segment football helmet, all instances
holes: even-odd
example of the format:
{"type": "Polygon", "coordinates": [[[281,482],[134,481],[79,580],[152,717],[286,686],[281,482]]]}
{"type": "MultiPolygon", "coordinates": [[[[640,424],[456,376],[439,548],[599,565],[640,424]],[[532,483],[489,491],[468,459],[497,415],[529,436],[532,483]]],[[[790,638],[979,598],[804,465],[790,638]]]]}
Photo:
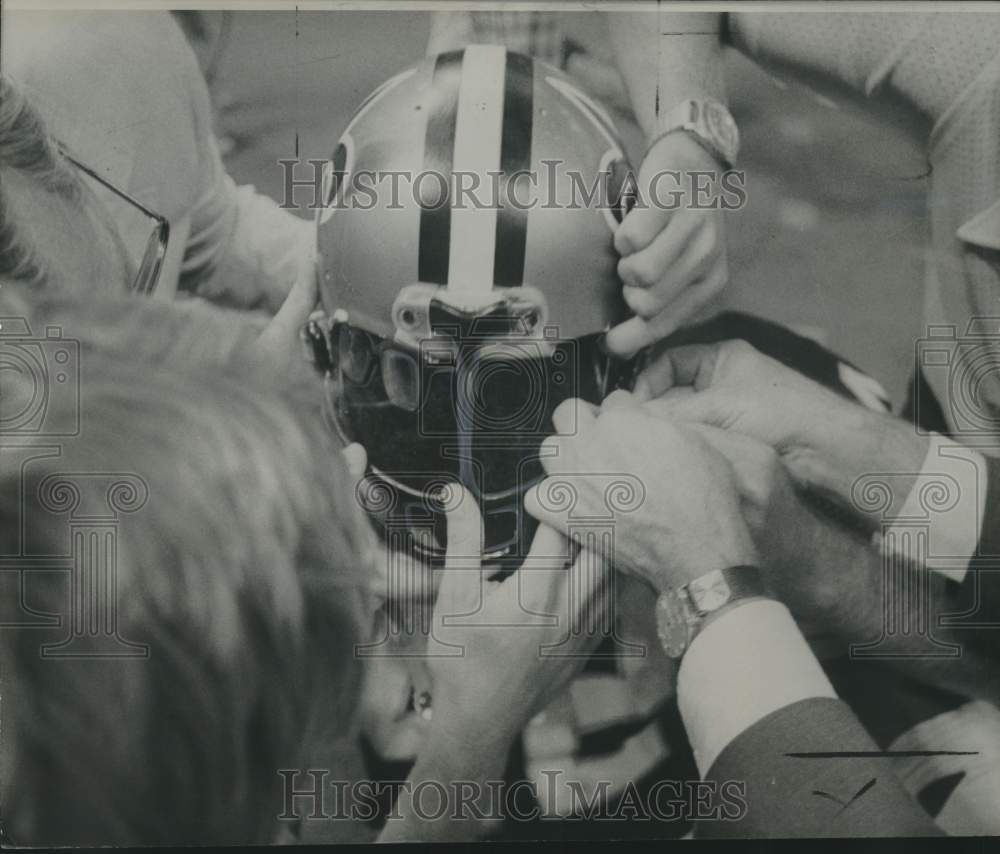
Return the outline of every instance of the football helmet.
{"type": "Polygon", "coordinates": [[[363,101],[337,142],[326,171],[317,223],[320,292],[325,318],[311,321],[305,333],[315,364],[326,373],[330,416],[344,439],[364,445],[370,466],[363,503],[392,537],[405,536],[423,557],[441,556],[446,543],[444,518],[435,496],[442,485],[459,480],[477,500],[485,520],[487,557],[522,557],[535,527],[522,511],[523,493],[544,475],[538,455],[555,407],[570,397],[598,403],[609,391],[631,384],[633,363],[609,356],[603,348],[603,332],[626,316],[612,237],[629,204],[630,170],[613,124],[604,109],[555,68],[495,45],[473,45],[433,57],[390,78],[363,101]]]}

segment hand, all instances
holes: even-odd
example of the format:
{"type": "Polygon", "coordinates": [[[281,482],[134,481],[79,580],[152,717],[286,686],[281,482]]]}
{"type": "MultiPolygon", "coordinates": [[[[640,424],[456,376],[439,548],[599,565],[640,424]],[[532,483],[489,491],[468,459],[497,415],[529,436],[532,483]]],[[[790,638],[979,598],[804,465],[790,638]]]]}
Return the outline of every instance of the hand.
{"type": "Polygon", "coordinates": [[[364,477],[367,470],[367,453],[364,447],[358,443],[350,443],[342,449],[341,453],[349,474],[355,482],[359,481],[364,477]]]}
{"type": "Polygon", "coordinates": [[[871,590],[870,558],[875,554],[869,539],[827,517],[805,503],[775,451],[768,446],[746,435],[700,424],[691,424],[692,428],[729,461],[735,474],[743,515],[749,526],[758,552],[764,558],[760,565],[771,590],[786,603],[796,617],[828,630],[838,630],[844,623],[842,609],[847,608],[856,614],[878,598],[871,590]]]}
{"type": "MultiPolygon", "coordinates": [[[[375,556],[371,563],[371,577],[373,589],[384,598],[390,598],[400,607],[411,609],[429,607],[432,602],[442,575],[433,571],[430,563],[412,550],[398,545],[387,548],[379,542],[372,550],[375,556]]],[[[371,499],[378,495],[377,477],[366,482],[368,463],[366,449],[358,443],[349,443],[340,452],[354,485],[355,499],[362,508],[368,501],[360,496],[368,495],[371,499]]]]}
{"type": "Polygon", "coordinates": [[[658,589],[679,586],[710,571],[735,565],[755,563],[756,556],[750,534],[742,518],[732,466],[692,428],[646,412],[627,391],[611,394],[596,417],[578,401],[565,401],[552,416],[558,434],[544,441],[542,460],[549,477],[526,494],[525,509],[545,524],[570,532],[568,511],[548,507],[547,490],[560,488],[564,476],[577,499],[572,508],[574,516],[607,517],[606,498],[607,476],[589,474],[613,472],[640,478],[646,495],[635,511],[615,516],[615,567],[641,576],[658,589]]]}
{"type": "MultiPolygon", "coordinates": [[[[622,257],[618,265],[625,300],[636,316],[614,328],[607,334],[607,346],[615,354],[628,355],[666,337],[690,319],[709,301],[722,291],[728,280],[728,273],[724,234],[724,211],[694,208],[688,171],[720,173],[722,167],[709,153],[686,134],[678,132],[664,136],[649,151],[639,171],[638,185],[641,202],[625,218],[615,235],[615,247],[622,257]],[[680,172],[681,186],[668,175],[655,182],[653,177],[667,171],[680,172]],[[682,191],[683,195],[675,199],[673,195],[682,191]],[[671,211],[663,208],[667,205],[675,206],[671,211]]],[[[698,204],[705,205],[707,200],[699,197],[698,204]]]]}
{"type": "MultiPolygon", "coordinates": [[[[734,485],[739,496],[741,514],[758,546],[766,532],[774,496],[787,486],[792,489],[788,476],[777,454],[772,448],[749,436],[692,421],[688,427],[730,463],[734,477],[734,485]]],[[[645,409],[652,414],[658,414],[656,408],[647,404],[645,409]]],[[[758,549],[763,555],[767,550],[758,549]]]]}
{"type": "Polygon", "coordinates": [[[277,361],[281,363],[298,357],[301,351],[299,333],[307,322],[318,301],[318,284],[313,270],[311,275],[301,275],[291,288],[281,307],[257,338],[257,350],[262,361],[277,361]]]}
{"type": "Polygon", "coordinates": [[[599,99],[607,106],[627,116],[632,116],[631,100],[624,81],[614,62],[600,58],[588,50],[579,49],[572,52],[566,61],[565,72],[586,91],[599,99]]]}
{"type": "Polygon", "coordinates": [[[481,568],[483,525],[479,510],[470,494],[463,490],[447,511],[448,547],[432,621],[433,627],[427,662],[431,678],[435,727],[445,727],[453,740],[462,732],[473,731],[480,740],[487,731],[491,738],[515,738],[535,713],[545,707],[575,675],[603,636],[600,631],[576,631],[596,614],[598,627],[606,621],[600,617],[609,606],[610,569],[583,551],[571,562],[568,541],[549,527],[540,526],[522,568],[503,582],[489,582],[481,568]]]}
{"type": "MultiPolygon", "coordinates": [[[[654,400],[650,405],[665,418],[705,424],[745,434],[774,448],[798,485],[835,499],[845,507],[852,507],[851,490],[857,478],[867,473],[883,471],[918,474],[927,452],[927,441],[899,418],[869,410],[836,394],[740,341],[728,341],[716,344],[684,346],[668,350],[636,381],[635,394],[641,400],[654,400]]],[[[904,499],[909,489],[898,490],[904,499]]]]}

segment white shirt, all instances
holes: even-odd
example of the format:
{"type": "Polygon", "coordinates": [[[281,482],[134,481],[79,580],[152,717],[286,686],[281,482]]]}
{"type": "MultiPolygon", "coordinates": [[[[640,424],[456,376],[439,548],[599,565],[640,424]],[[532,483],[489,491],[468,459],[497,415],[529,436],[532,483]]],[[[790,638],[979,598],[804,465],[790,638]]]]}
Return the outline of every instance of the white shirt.
{"type": "Polygon", "coordinates": [[[785,605],[775,600],[760,599],[739,604],[708,623],[696,636],[681,662],[678,677],[678,703],[700,774],[704,778],[720,754],[731,741],[768,715],[795,702],[817,697],[836,698],[836,693],[785,605]]]}

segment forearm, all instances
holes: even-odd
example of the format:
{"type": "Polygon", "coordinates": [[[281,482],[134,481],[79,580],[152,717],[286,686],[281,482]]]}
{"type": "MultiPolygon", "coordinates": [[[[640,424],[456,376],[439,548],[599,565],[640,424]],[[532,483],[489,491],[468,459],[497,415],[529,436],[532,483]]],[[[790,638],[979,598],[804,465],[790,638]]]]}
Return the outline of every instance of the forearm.
{"type": "Polygon", "coordinates": [[[708,97],[723,100],[725,94],[720,37],[722,13],[700,13],[660,12],[651,2],[649,12],[609,12],[608,23],[616,58],[630,96],[638,123],[649,139],[661,132],[660,119],[679,103],[687,99],[708,97]]]}
{"type": "Polygon", "coordinates": [[[1000,677],[994,656],[968,631],[940,625],[941,616],[961,611],[954,586],[940,574],[894,555],[884,554],[876,548],[853,541],[845,546],[825,550],[826,570],[821,574],[834,582],[827,596],[825,627],[841,640],[844,655],[853,655],[860,646],[879,656],[902,673],[921,682],[967,696],[992,700],[1000,699],[1000,677]],[[846,572],[849,561],[854,568],[846,572]]]}
{"type": "Polygon", "coordinates": [[[728,30],[733,46],[761,65],[792,75],[818,88],[837,87],[863,98],[881,96],[885,104],[894,102],[907,111],[934,121],[945,113],[995,53],[1000,24],[995,15],[897,12],[851,12],[800,13],[730,12],[728,30]]]}
{"type": "Polygon", "coordinates": [[[879,749],[849,707],[835,698],[810,698],[781,707],[731,741],[704,778],[719,793],[717,819],[697,823],[696,833],[699,838],[916,836],[937,835],[941,832],[886,765],[886,760],[875,757],[879,749]],[[734,802],[734,790],[742,796],[734,802]]]}
{"type": "Polygon", "coordinates": [[[810,422],[800,435],[791,438],[777,449],[799,487],[807,492],[835,503],[852,514],[865,518],[872,529],[876,529],[880,521],[898,513],[914,484],[926,458],[928,447],[927,437],[916,433],[911,425],[901,419],[851,403],[837,400],[821,417],[810,422]],[[889,493],[887,506],[884,502],[885,490],[889,493]]]}
{"type": "Polygon", "coordinates": [[[449,719],[438,713],[430,736],[399,795],[378,842],[461,842],[482,838],[497,826],[502,816],[497,815],[497,792],[504,779],[508,756],[516,734],[505,727],[491,728],[480,720],[449,719]],[[438,799],[443,795],[448,800],[444,805],[438,799]]]}
{"type": "Polygon", "coordinates": [[[213,138],[205,138],[201,164],[203,190],[191,214],[191,229],[183,262],[181,287],[213,302],[241,309],[263,309],[272,314],[279,309],[294,283],[302,276],[315,275],[315,226],[309,221],[295,216],[249,186],[237,186],[225,169],[213,138]]]}
{"type": "Polygon", "coordinates": [[[869,758],[805,759],[795,753],[854,750],[874,752],[877,748],[852,712],[839,700],[787,610],[776,601],[748,600],[708,623],[692,644],[681,665],[678,681],[678,701],[700,771],[717,800],[716,820],[698,823],[699,836],[783,836],[924,834],[936,829],[883,766],[869,758]],[[865,794],[874,775],[880,788],[855,805],[851,800],[865,794]],[[815,798],[818,789],[828,797],[815,798]]]}

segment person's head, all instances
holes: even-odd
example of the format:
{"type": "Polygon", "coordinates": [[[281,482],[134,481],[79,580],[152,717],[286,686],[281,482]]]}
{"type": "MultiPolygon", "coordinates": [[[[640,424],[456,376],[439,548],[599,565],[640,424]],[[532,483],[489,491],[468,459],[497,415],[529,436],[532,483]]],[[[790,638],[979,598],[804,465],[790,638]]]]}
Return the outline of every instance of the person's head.
{"type": "Polygon", "coordinates": [[[44,122],[23,91],[4,75],[0,75],[0,282],[22,282],[81,291],[90,294],[124,292],[129,287],[136,272],[114,222],[92,188],[47,131],[44,122]]]}
{"type": "MultiPolygon", "coordinates": [[[[268,842],[277,830],[282,790],[278,770],[305,767],[304,742],[322,726],[327,737],[346,734],[360,681],[353,645],[366,638],[370,613],[363,594],[371,532],[358,510],[334,442],[309,405],[302,408],[283,391],[178,348],[219,331],[216,314],[203,324],[196,311],[125,298],[63,321],[63,340],[82,339],[79,395],[49,395],[45,435],[25,436],[19,463],[0,468],[0,552],[26,558],[21,578],[24,609],[59,616],[59,626],[0,629],[4,761],[0,813],[15,844],[135,844],[268,842]]],[[[0,408],[25,396],[12,386],[33,381],[27,374],[6,376],[0,408]]]]}
{"type": "Polygon", "coordinates": [[[520,506],[523,493],[543,475],[538,456],[541,440],[552,431],[551,414],[567,398],[594,401],[630,379],[631,364],[610,359],[601,345],[604,331],[625,317],[613,233],[625,210],[627,163],[610,118],[557,69],[494,45],[474,45],[426,61],[391,78],[365,100],[341,136],[331,158],[318,223],[321,295],[331,322],[310,327],[320,364],[329,374],[334,420],[344,439],[364,445],[375,481],[370,510],[380,516],[390,537],[412,532],[410,547],[424,557],[441,558],[444,544],[444,517],[432,496],[439,484],[460,481],[479,502],[486,524],[485,552],[492,558],[520,562],[535,528],[520,506]],[[371,178],[398,175],[394,181],[371,178]]]}

